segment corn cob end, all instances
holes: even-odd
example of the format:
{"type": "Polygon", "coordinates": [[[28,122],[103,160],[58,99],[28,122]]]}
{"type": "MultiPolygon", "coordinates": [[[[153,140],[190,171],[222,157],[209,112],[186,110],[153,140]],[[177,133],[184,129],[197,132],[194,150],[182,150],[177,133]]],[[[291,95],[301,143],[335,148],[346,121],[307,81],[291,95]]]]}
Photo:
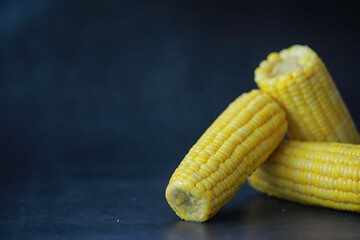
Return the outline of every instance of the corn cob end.
{"type": "Polygon", "coordinates": [[[200,191],[195,191],[198,189],[195,187],[189,186],[185,183],[180,181],[174,181],[169,184],[166,190],[166,198],[170,206],[181,219],[189,221],[203,222],[209,219],[211,214],[212,195],[211,191],[207,191],[201,194],[200,191]]]}
{"type": "Polygon", "coordinates": [[[278,53],[276,52],[270,53],[267,58],[267,60],[263,61],[260,65],[255,71],[255,80],[257,84],[261,87],[275,87],[275,83],[278,88],[282,86],[284,87],[290,84],[290,82],[295,80],[299,77],[303,75],[311,75],[316,64],[319,60],[318,56],[313,50],[306,46],[295,45],[291,47],[283,50],[278,53]]]}

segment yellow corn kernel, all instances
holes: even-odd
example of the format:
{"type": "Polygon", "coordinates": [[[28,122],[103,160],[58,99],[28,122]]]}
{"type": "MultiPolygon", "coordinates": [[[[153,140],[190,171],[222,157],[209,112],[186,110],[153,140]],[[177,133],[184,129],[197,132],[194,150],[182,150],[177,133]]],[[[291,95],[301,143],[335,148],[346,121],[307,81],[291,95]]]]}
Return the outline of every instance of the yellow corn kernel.
{"type": "Polygon", "coordinates": [[[342,210],[360,212],[360,157],[360,145],[356,145],[341,143],[319,142],[303,142],[291,140],[284,140],[264,164],[252,174],[249,181],[251,186],[258,190],[277,197],[305,204],[325,207],[342,210]]]}
{"type": "Polygon", "coordinates": [[[266,60],[262,61],[258,68],[255,71],[255,80],[259,88],[268,93],[278,101],[286,111],[289,124],[288,131],[290,138],[297,140],[339,142],[351,143],[355,144],[360,142],[360,137],[356,127],[342,99],[336,86],[323,62],[313,50],[306,46],[295,45],[287,49],[282,50],[279,54],[275,53],[271,53],[266,60]]]}
{"type": "Polygon", "coordinates": [[[215,215],[234,195],[250,174],[264,162],[271,153],[282,140],[287,129],[287,123],[285,117],[285,112],[269,95],[258,90],[254,90],[240,96],[232,103],[228,107],[205,132],[190,150],[172,176],[166,190],[166,198],[169,204],[178,216],[185,220],[203,222],[215,215]]]}

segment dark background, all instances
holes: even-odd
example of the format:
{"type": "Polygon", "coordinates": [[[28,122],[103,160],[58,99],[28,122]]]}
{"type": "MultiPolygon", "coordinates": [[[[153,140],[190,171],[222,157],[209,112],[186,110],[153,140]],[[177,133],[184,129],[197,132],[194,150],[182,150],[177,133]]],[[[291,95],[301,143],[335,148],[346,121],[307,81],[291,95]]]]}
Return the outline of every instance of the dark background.
{"type": "MultiPolygon", "coordinates": [[[[171,225],[179,221],[163,199],[166,182],[187,151],[223,109],[237,96],[254,88],[253,71],[267,54],[297,44],[306,44],[315,50],[327,65],[356,123],[360,127],[360,113],[357,109],[359,100],[360,27],[357,7],[345,2],[313,1],[278,2],[273,1],[102,1],[16,1],[2,0],[0,6],[0,228],[3,236],[9,238],[59,239],[63,238],[112,239],[150,236],[148,230],[154,236],[162,235],[164,229],[170,229],[170,237],[206,232],[197,236],[208,238],[214,236],[232,238],[232,232],[244,237],[244,233],[233,231],[249,224],[243,217],[233,216],[232,211],[246,217],[247,209],[260,213],[266,205],[271,209],[280,209],[280,213],[270,212],[265,218],[284,212],[282,206],[288,206],[295,211],[286,222],[293,220],[295,230],[315,232],[302,237],[321,236],[323,226],[338,234],[346,224],[347,232],[359,234],[351,231],[351,225],[359,222],[354,214],[307,207],[265,197],[246,186],[230,204],[230,210],[209,223],[219,232],[209,234],[202,224],[196,228],[181,221],[177,227],[171,225]],[[249,208],[243,196],[255,196],[255,207],[249,208]],[[231,229],[225,233],[221,230],[227,225],[226,219],[233,220],[231,229]],[[332,215],[336,224],[323,225],[332,215]],[[312,228],[300,224],[313,219],[312,228]],[[294,219],[306,219],[299,223],[294,219]],[[307,210],[309,215],[300,215],[307,210]]],[[[264,216],[253,211],[250,218],[256,226],[264,216]]],[[[268,233],[261,234],[253,225],[252,232],[259,238],[266,237],[268,233]]],[[[276,229],[274,237],[282,236],[282,229],[276,229]]],[[[284,218],[276,218],[284,225],[284,218]]]]}

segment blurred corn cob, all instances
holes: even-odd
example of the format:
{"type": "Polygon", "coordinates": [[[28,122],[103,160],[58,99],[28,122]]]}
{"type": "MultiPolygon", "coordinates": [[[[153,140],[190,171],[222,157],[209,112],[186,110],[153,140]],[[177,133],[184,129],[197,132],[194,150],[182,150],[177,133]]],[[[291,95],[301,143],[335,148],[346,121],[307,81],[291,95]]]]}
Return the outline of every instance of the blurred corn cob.
{"type": "Polygon", "coordinates": [[[297,140],[322,141],[353,143],[360,143],[360,137],[355,125],[341,97],[338,90],[325,66],[322,61],[314,51],[306,46],[296,45],[276,53],[271,53],[260,65],[255,71],[255,80],[260,89],[268,93],[273,97],[286,109],[289,126],[288,131],[290,138],[297,140]]]}
{"type": "Polygon", "coordinates": [[[250,181],[251,186],[260,191],[282,198],[300,203],[350,211],[360,212],[360,145],[356,145],[340,143],[314,142],[304,142],[284,140],[266,162],[251,176],[250,181]]]}
{"type": "Polygon", "coordinates": [[[240,187],[260,164],[266,160],[283,138],[287,128],[284,110],[268,95],[258,90],[254,90],[249,93],[243,94],[232,103],[228,107],[205,132],[185,157],[172,176],[166,190],[166,198],[171,207],[179,217],[185,220],[203,222],[216,214],[235,194],[240,187]]]}

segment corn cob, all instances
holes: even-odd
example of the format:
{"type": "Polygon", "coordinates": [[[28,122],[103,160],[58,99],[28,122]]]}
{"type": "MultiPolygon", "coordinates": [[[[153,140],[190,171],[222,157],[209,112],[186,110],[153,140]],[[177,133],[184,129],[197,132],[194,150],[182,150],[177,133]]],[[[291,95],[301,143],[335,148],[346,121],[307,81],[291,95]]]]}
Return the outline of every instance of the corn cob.
{"type": "Polygon", "coordinates": [[[178,216],[185,220],[203,222],[215,215],[235,194],[240,187],[260,164],[266,160],[283,138],[287,129],[287,123],[285,117],[285,112],[269,95],[258,90],[254,90],[248,93],[243,94],[232,103],[228,107],[205,132],[188,153],[173,174],[166,189],[166,198],[169,204],[178,216]]]}
{"type": "Polygon", "coordinates": [[[284,140],[270,157],[250,178],[250,185],[260,191],[282,198],[300,203],[325,207],[342,210],[360,212],[360,145],[356,145],[340,143],[316,142],[305,142],[284,140]]]}
{"type": "Polygon", "coordinates": [[[355,125],[340,95],[338,90],[329,73],[322,61],[314,51],[306,46],[296,45],[276,53],[272,53],[268,55],[267,60],[262,61],[260,65],[255,71],[255,80],[260,89],[268,93],[273,97],[285,108],[289,125],[288,129],[289,137],[296,140],[320,141],[354,143],[360,143],[360,137],[355,125]]]}

